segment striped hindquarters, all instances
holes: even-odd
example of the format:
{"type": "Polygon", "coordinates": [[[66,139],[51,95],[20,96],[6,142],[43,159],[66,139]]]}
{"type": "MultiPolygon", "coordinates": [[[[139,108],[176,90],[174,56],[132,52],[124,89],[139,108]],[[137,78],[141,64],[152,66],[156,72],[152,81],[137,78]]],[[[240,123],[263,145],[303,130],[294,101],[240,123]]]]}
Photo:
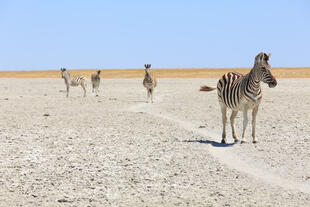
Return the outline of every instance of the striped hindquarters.
{"type": "Polygon", "coordinates": [[[233,109],[237,108],[240,102],[241,98],[241,80],[242,80],[244,76],[242,74],[234,72],[230,72],[226,74],[222,76],[222,77],[218,82],[217,87],[218,97],[219,101],[225,104],[228,108],[233,109]]]}
{"type": "Polygon", "coordinates": [[[80,85],[80,84],[84,82],[84,84],[87,79],[85,76],[82,75],[79,75],[75,76],[73,79],[72,77],[71,85],[74,86],[80,85]]]}

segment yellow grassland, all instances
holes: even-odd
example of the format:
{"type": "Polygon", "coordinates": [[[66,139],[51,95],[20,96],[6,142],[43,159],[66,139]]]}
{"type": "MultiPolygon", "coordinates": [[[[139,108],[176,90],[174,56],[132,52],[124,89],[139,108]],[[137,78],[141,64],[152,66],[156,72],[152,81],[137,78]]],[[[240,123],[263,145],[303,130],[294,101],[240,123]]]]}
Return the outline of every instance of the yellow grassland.
{"type": "MultiPolygon", "coordinates": [[[[217,78],[221,77],[225,73],[233,71],[245,74],[249,72],[250,68],[227,68],[223,69],[209,68],[186,68],[182,69],[152,69],[157,78],[217,78]]],[[[0,71],[0,78],[60,78],[61,74],[60,70],[46,70],[42,71],[0,71]]],[[[110,79],[113,78],[142,78],[144,75],[144,69],[103,69],[101,77],[110,79]]],[[[310,67],[299,67],[297,68],[273,68],[272,71],[274,75],[278,78],[310,78],[310,67]]],[[[95,74],[96,69],[82,69],[76,70],[72,69],[74,70],[69,70],[72,76],[79,74],[85,75],[86,77],[90,77],[94,72],[95,74]]]]}

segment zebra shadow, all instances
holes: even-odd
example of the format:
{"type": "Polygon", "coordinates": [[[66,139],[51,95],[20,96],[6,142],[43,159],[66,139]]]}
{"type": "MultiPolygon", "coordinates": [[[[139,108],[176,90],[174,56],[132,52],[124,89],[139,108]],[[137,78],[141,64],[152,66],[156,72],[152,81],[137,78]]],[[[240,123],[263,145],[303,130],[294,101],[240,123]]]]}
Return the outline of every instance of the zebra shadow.
{"type": "Polygon", "coordinates": [[[230,147],[236,144],[237,143],[223,143],[210,140],[185,140],[182,142],[193,143],[209,144],[210,144],[215,147],[230,147]]]}

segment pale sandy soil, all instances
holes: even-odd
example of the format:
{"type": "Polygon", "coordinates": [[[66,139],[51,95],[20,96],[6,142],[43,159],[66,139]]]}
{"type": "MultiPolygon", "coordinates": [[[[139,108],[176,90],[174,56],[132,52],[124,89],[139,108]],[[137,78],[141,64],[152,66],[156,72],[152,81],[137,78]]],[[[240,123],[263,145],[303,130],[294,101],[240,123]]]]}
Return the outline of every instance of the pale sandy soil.
{"type": "MultiPolygon", "coordinates": [[[[142,79],[113,79],[103,80],[99,97],[89,94],[85,99],[81,88],[72,88],[70,98],[66,100],[64,91],[65,87],[62,79],[0,79],[0,116],[0,206],[310,206],[310,98],[309,94],[310,79],[278,79],[278,86],[273,89],[263,86],[263,100],[257,117],[257,135],[259,143],[234,144],[222,145],[218,143],[221,139],[221,118],[216,92],[205,93],[197,91],[202,84],[216,85],[217,79],[159,79],[155,94],[155,104],[145,104],[146,92],[142,85],[142,79]]],[[[242,113],[236,118],[238,135],[241,137],[242,113]]],[[[229,143],[233,142],[229,124],[227,130],[229,143]]],[[[249,142],[251,139],[250,124],[247,131],[249,142]]]]}

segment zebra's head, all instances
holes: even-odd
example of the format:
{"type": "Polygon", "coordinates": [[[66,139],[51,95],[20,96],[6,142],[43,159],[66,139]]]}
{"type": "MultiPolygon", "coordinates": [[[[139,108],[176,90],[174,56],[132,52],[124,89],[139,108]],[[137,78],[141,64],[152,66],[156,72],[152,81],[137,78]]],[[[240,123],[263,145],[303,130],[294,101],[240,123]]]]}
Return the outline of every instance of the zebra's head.
{"type": "Polygon", "coordinates": [[[60,69],[61,71],[62,78],[64,78],[64,74],[66,70],[66,68],[62,68],[60,69]]]}
{"type": "Polygon", "coordinates": [[[276,78],[272,75],[271,68],[271,67],[268,62],[271,55],[271,53],[268,54],[268,55],[262,52],[255,57],[255,66],[257,73],[259,76],[261,81],[262,81],[267,84],[271,88],[275,87],[277,84],[276,78]]]}
{"type": "Polygon", "coordinates": [[[145,77],[149,79],[151,78],[150,70],[151,66],[151,64],[147,64],[143,65],[145,66],[145,77]]]}

